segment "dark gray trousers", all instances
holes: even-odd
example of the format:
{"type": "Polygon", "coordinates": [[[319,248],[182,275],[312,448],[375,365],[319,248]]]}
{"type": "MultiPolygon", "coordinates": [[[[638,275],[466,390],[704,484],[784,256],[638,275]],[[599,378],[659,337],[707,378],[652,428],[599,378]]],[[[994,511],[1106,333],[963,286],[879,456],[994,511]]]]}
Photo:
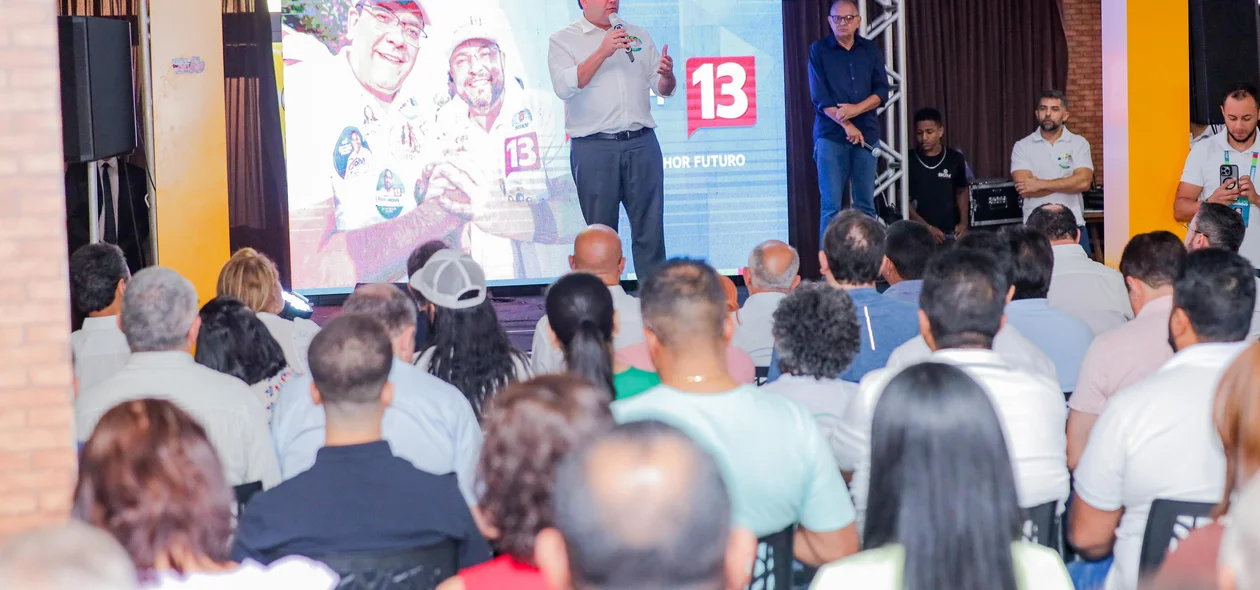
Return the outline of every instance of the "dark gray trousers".
{"type": "Polygon", "coordinates": [[[619,206],[624,203],[631,229],[634,271],[641,282],[663,263],[666,257],[663,227],[664,170],[662,153],[654,132],[628,140],[573,138],[571,144],[571,167],[583,216],[588,224],[603,224],[617,230],[619,218],[619,206]]]}

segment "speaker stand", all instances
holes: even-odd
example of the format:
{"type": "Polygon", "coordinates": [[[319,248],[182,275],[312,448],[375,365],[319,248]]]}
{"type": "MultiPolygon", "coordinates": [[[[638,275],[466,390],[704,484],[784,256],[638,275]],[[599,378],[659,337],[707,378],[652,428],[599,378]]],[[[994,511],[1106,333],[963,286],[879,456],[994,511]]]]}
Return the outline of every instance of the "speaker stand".
{"type": "Polygon", "coordinates": [[[88,189],[89,211],[89,243],[97,243],[101,241],[99,224],[100,216],[98,199],[99,199],[99,161],[93,161],[88,163],[88,189]]]}

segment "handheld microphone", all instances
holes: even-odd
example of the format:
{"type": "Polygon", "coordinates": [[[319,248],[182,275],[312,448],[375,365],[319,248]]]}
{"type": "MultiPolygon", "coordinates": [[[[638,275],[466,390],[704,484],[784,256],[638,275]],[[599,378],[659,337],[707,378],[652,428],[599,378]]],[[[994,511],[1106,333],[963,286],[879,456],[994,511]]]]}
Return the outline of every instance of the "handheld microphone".
{"type": "MultiPolygon", "coordinates": [[[[612,13],[609,17],[609,21],[614,30],[624,30],[624,22],[617,13],[612,13]]],[[[630,61],[632,64],[635,60],[632,49],[628,47],[625,50],[630,61]]]]}
{"type": "Polygon", "coordinates": [[[869,152],[877,158],[881,157],[883,155],[883,151],[879,147],[870,145],[863,141],[860,145],[861,148],[869,152]]]}

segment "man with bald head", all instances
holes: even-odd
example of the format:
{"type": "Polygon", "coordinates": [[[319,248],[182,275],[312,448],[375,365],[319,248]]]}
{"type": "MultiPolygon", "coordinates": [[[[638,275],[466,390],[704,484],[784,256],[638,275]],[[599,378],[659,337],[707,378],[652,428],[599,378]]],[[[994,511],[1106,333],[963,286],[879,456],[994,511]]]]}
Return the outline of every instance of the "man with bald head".
{"type": "MultiPolygon", "coordinates": [[[[370,284],[359,287],[344,303],[342,314],[366,314],[384,325],[393,353],[388,380],[393,390],[393,398],[381,422],[382,438],[389,443],[393,453],[421,470],[434,474],[456,473],[462,495],[469,506],[477,505],[474,478],[483,438],[470,404],[458,389],[412,365],[417,307],[403,290],[388,284],[370,284]]],[[[315,403],[310,394],[313,378],[308,373],[289,381],[282,390],[273,409],[271,431],[280,456],[282,476],[287,480],[307,471],[315,462],[318,451],[325,446],[326,408],[315,403]]]]}
{"type": "Polygon", "coordinates": [[[535,558],[552,588],[563,590],[578,588],[686,588],[698,590],[721,590],[745,587],[749,581],[749,568],[757,548],[757,540],[747,529],[731,526],[731,499],[720,471],[713,458],[680,431],[661,422],[649,421],[621,425],[573,452],[559,467],[553,500],[555,528],[542,530],[537,539],[535,558]]]}
{"type": "Polygon", "coordinates": [[[755,247],[750,256],[747,267],[741,270],[749,295],[742,308],[732,314],[737,325],[732,344],[750,354],[757,367],[769,367],[773,353],[773,315],[779,304],[801,281],[798,275],[800,260],[797,251],[789,245],[777,240],[768,240],[755,247]]]}
{"type": "MultiPolygon", "coordinates": [[[[605,225],[593,224],[579,234],[575,240],[573,254],[568,258],[571,270],[595,275],[601,279],[611,292],[618,317],[618,329],[614,336],[614,348],[620,349],[642,343],[644,339],[640,303],[638,299],[626,293],[620,285],[620,278],[624,271],[625,265],[621,241],[616,231],[605,225]]],[[[550,323],[545,315],[537,323],[533,339],[531,361],[533,374],[540,375],[566,371],[562,352],[548,336],[550,323]]]]}
{"type": "Polygon", "coordinates": [[[726,350],[734,331],[734,321],[725,311],[724,294],[716,271],[701,261],[674,259],[659,267],[642,287],[642,305],[647,349],[663,384],[637,396],[613,402],[612,411],[619,424],[656,419],[681,429],[714,455],[723,472],[733,500],[734,521],[762,537],[791,528],[795,533],[795,557],[806,564],[819,565],[840,559],[858,550],[853,506],[831,451],[808,409],[784,396],[768,395],[751,385],[738,382],[727,370],[726,350]]]}

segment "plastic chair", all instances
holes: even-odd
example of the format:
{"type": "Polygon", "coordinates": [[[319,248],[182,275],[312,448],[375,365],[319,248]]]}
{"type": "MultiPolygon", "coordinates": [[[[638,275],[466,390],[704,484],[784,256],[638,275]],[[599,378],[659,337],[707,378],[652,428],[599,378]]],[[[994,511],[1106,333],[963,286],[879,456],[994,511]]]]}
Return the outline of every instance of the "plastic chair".
{"type": "Polygon", "coordinates": [[[1179,542],[1184,539],[1195,529],[1210,524],[1213,520],[1210,515],[1216,504],[1212,503],[1161,499],[1157,499],[1152,502],[1143,537],[1139,561],[1139,578],[1155,573],[1159,568],[1168,553],[1174,550],[1179,542]]]}
{"type": "Polygon", "coordinates": [[[458,573],[458,543],[452,539],[431,546],[398,550],[317,555],[308,555],[311,559],[322,562],[340,576],[338,590],[433,590],[444,581],[458,573]]]}
{"type": "Polygon", "coordinates": [[[769,375],[769,367],[756,366],[755,369],[755,385],[761,386],[767,383],[769,375]]]}
{"type": "Polygon", "coordinates": [[[757,555],[754,562],[753,575],[747,590],[789,590],[793,584],[794,537],[796,526],[794,523],[783,530],[758,539],[757,555]]]}
{"type": "Polygon", "coordinates": [[[246,506],[253,496],[263,490],[263,484],[259,481],[234,486],[233,490],[234,492],[238,517],[243,514],[246,506]]]}
{"type": "Polygon", "coordinates": [[[1022,534],[1024,541],[1038,544],[1052,549],[1061,554],[1063,549],[1061,520],[1057,512],[1057,501],[1051,501],[1044,504],[1023,509],[1024,518],[1022,534]]]}

